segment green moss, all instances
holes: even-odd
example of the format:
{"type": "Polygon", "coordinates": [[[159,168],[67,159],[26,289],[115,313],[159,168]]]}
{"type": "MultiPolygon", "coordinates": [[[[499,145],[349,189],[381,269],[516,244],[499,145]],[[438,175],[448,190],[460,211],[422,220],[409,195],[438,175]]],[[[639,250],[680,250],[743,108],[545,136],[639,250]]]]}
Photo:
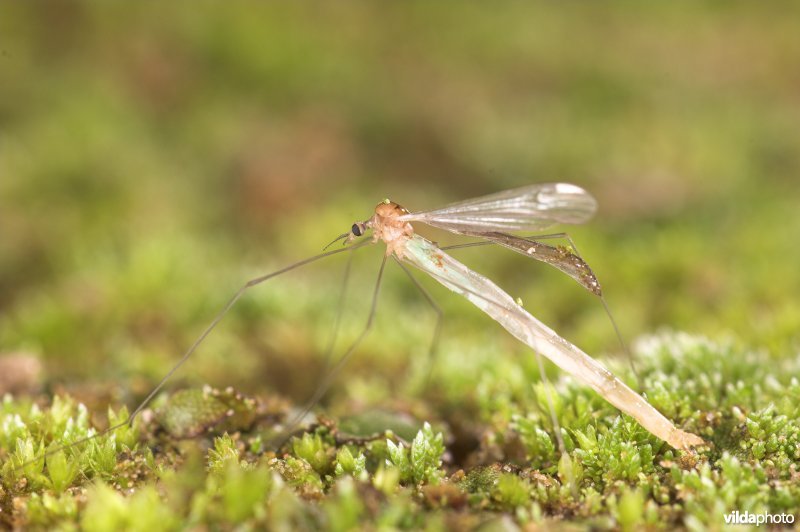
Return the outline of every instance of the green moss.
{"type": "Polygon", "coordinates": [[[102,482],[92,487],[87,494],[87,504],[80,521],[82,528],[89,531],[118,530],[128,530],[145,531],[157,529],[162,530],[178,530],[180,522],[178,516],[173,513],[169,507],[163,503],[160,495],[154,486],[147,486],[143,487],[127,498],[102,482]]]}
{"type": "MultiPolygon", "coordinates": [[[[369,523],[388,523],[392,526],[416,526],[433,518],[425,512],[438,508],[445,523],[450,512],[466,507],[478,516],[493,512],[508,512],[521,524],[556,517],[633,530],[643,526],[722,526],[724,515],[733,511],[797,513],[800,493],[797,468],[800,419],[796,405],[785,398],[797,395],[797,378],[772,378],[756,367],[753,351],[682,334],[646,338],[637,345],[646,393],[653,389],[669,396],[677,394],[669,387],[656,384],[678,374],[685,389],[681,407],[672,413],[716,444],[699,453],[674,451],[631,420],[609,408],[600,408],[592,417],[584,414],[592,408],[591,392],[571,384],[561,392],[565,397],[585,400],[561,401],[558,411],[568,453],[561,456],[552,439],[550,418],[542,412],[540,390],[530,414],[481,421],[482,441],[462,463],[492,459],[487,467],[453,464],[443,435],[426,422],[409,444],[398,438],[341,436],[332,420],[292,439],[284,455],[273,454],[257,429],[215,437],[201,462],[192,458],[202,440],[199,436],[172,450],[173,436],[158,432],[163,423],[158,417],[72,447],[60,448],[97,431],[90,421],[87,408],[67,397],[56,396],[50,406],[40,407],[6,396],[2,408],[3,442],[13,442],[13,449],[4,449],[2,497],[15,508],[17,519],[42,528],[73,522],[87,529],[152,527],[177,528],[181,523],[266,526],[280,522],[345,529],[369,523]],[[728,364],[752,364],[751,375],[740,374],[714,361],[724,355],[728,364]],[[290,499],[289,510],[274,506],[290,499]],[[722,381],[736,378],[732,387],[722,381]]],[[[127,410],[108,410],[111,424],[127,419],[127,410]]],[[[185,391],[165,404],[179,405],[193,392],[185,391]]]]}
{"type": "Polygon", "coordinates": [[[527,481],[513,474],[507,473],[499,475],[493,490],[493,497],[499,504],[503,508],[507,510],[513,510],[517,507],[527,505],[530,500],[530,487],[527,481]]]}
{"type": "MultiPolygon", "coordinates": [[[[712,445],[698,453],[677,452],[576,384],[558,384],[555,404],[568,454],[560,454],[555,444],[543,385],[522,387],[508,397],[508,415],[473,420],[479,443],[456,463],[449,451],[463,444],[464,428],[454,431],[450,443],[426,421],[409,443],[392,435],[359,436],[340,432],[333,419],[293,438],[282,454],[276,455],[263,431],[273,422],[268,417],[257,423],[251,418],[238,432],[214,437],[200,460],[195,458],[205,439],[229,424],[199,422],[196,397],[205,402],[208,391],[186,390],[163,400],[159,415],[75,446],[62,447],[97,432],[87,408],[69,397],[57,396],[45,407],[8,396],[2,402],[2,500],[17,519],[32,526],[51,527],[71,523],[88,529],[152,527],[177,528],[184,524],[224,526],[247,523],[251,526],[293,526],[344,529],[381,522],[387,526],[418,527],[421,523],[448,522],[465,509],[480,523],[494,512],[506,512],[521,524],[556,518],[604,527],[722,526],[726,513],[737,511],[797,514],[800,497],[797,466],[800,437],[800,413],[793,399],[798,395],[798,380],[790,375],[771,376],[754,351],[728,342],[713,342],[701,337],[678,333],[642,338],[636,346],[645,394],[683,425],[702,434],[712,445]],[[165,408],[184,409],[188,425],[200,424],[194,438],[181,442],[164,429],[165,408]],[[748,367],[746,372],[728,366],[748,367]]],[[[108,424],[119,424],[129,416],[126,409],[108,411],[108,424]]],[[[495,388],[502,374],[488,374],[483,381],[495,388]]],[[[792,372],[798,362],[788,359],[777,363],[792,372]]],[[[235,391],[225,391],[226,397],[239,397],[235,391]]],[[[262,399],[259,411],[270,411],[262,399]]]]}
{"type": "Polygon", "coordinates": [[[355,477],[362,478],[366,472],[366,457],[360,450],[355,457],[347,446],[343,446],[337,451],[336,458],[335,472],[337,476],[347,474],[355,477]]]}
{"type": "Polygon", "coordinates": [[[409,449],[401,442],[397,444],[387,439],[387,464],[399,469],[401,481],[417,485],[423,483],[437,483],[444,473],[440,468],[442,464],[441,459],[444,452],[443,437],[442,433],[434,433],[430,425],[426,422],[423,429],[418,432],[409,449]]]}

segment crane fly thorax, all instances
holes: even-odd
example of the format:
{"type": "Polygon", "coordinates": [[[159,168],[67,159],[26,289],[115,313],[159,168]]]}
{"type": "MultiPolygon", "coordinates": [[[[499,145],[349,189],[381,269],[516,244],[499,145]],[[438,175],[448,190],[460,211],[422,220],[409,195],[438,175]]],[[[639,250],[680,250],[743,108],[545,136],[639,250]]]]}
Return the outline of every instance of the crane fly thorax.
{"type": "Polygon", "coordinates": [[[399,219],[400,216],[408,214],[408,210],[396,203],[386,200],[377,205],[375,209],[375,213],[368,223],[373,231],[373,237],[374,241],[381,240],[387,245],[387,255],[394,253],[402,258],[404,251],[404,245],[407,240],[413,236],[414,232],[413,228],[410,223],[399,219]]]}

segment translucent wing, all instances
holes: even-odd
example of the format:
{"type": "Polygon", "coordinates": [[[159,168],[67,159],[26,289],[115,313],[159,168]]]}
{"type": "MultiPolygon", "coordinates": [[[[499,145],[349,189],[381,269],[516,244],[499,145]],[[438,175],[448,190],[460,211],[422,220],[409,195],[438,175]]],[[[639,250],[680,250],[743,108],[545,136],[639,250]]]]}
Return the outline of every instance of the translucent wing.
{"type": "Polygon", "coordinates": [[[404,221],[417,221],[457,233],[499,231],[523,231],[540,230],[557,223],[577,224],[584,223],[593,215],[597,207],[595,199],[583,189],[575,185],[564,183],[547,183],[518,188],[452,204],[439,209],[412,213],[398,217],[404,221]]]}

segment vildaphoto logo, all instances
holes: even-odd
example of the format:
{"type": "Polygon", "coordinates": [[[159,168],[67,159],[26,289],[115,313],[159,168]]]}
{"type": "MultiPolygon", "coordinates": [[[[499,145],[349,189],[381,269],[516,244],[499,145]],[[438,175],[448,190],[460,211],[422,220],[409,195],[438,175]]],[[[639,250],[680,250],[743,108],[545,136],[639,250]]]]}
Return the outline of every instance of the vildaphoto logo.
{"type": "Polygon", "coordinates": [[[725,514],[724,519],[726,524],[752,524],[756,525],[771,524],[793,524],[795,519],[794,515],[782,513],[781,514],[759,513],[752,513],[748,511],[740,512],[738,510],[725,514]]]}

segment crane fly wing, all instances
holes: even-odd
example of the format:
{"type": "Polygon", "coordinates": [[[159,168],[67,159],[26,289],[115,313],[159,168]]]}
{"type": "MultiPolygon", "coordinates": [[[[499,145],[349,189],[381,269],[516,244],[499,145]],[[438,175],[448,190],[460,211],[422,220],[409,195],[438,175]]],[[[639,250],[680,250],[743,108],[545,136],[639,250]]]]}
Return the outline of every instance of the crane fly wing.
{"type": "Polygon", "coordinates": [[[485,239],[534,259],[550,265],[568,275],[588,290],[598,296],[602,295],[601,287],[595,275],[587,263],[579,256],[563,246],[552,246],[533,239],[524,238],[500,232],[471,232],[463,232],[467,235],[485,239]]]}
{"type": "Polygon", "coordinates": [[[456,203],[438,209],[407,214],[398,218],[404,221],[416,221],[457,233],[500,231],[533,231],[540,230],[557,223],[578,224],[586,222],[596,212],[597,202],[587,191],[575,185],[564,183],[548,183],[526,186],[456,203]]]}

